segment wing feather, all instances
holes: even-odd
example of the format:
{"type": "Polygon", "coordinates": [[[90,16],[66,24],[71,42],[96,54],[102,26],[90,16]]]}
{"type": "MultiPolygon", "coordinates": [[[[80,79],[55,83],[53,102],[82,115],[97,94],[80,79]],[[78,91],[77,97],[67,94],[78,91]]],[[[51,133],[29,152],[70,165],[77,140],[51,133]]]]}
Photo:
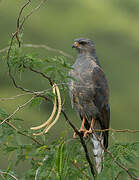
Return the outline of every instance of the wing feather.
{"type": "MultiPolygon", "coordinates": [[[[101,127],[103,129],[107,129],[109,128],[110,116],[109,99],[109,90],[106,78],[104,73],[100,66],[96,66],[93,71],[93,76],[94,92],[95,92],[94,99],[93,101],[97,108],[98,108],[100,115],[98,118],[99,118],[101,127]]],[[[108,145],[108,131],[107,131],[105,132],[104,133],[104,145],[106,149],[108,145]]]]}

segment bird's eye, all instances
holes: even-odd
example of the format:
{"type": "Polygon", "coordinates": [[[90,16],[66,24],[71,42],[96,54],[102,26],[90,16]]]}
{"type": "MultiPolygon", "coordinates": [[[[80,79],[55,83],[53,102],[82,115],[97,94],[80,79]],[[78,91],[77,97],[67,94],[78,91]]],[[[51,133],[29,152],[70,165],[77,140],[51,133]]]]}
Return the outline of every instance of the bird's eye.
{"type": "Polygon", "coordinates": [[[82,41],[78,44],[85,45],[88,43],[86,41],[82,41]]]}

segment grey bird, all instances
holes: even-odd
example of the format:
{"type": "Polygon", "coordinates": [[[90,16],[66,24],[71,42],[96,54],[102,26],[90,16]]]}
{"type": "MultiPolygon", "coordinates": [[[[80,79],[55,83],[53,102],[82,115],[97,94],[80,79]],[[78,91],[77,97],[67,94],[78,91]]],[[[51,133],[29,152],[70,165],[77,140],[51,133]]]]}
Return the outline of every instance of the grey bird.
{"type": "MultiPolygon", "coordinates": [[[[84,137],[85,137],[89,134],[91,138],[91,141],[93,145],[94,160],[97,172],[100,173],[103,167],[102,163],[103,159],[104,148],[108,148],[108,131],[102,132],[93,132],[93,130],[97,129],[101,130],[109,128],[110,117],[109,98],[109,90],[107,81],[103,70],[100,64],[96,55],[96,50],[93,41],[88,39],[83,38],[79,38],[74,40],[72,47],[76,49],[78,53],[77,59],[73,65],[73,69],[70,70],[69,75],[74,78],[69,81],[69,92],[71,100],[72,106],[74,107],[82,121],[81,127],[78,131],[82,132],[84,137]]],[[[76,137],[76,133],[74,133],[74,137],[76,137]]]]}

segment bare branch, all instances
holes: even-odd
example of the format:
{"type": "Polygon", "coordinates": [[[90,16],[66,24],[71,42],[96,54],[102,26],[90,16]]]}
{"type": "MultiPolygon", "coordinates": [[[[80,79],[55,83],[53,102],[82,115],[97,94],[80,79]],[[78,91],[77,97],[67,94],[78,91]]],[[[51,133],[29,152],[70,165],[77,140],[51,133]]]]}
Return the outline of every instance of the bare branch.
{"type": "MultiPolygon", "coordinates": [[[[24,44],[21,46],[28,48],[42,48],[47,50],[50,51],[58,53],[68,58],[73,59],[74,59],[74,57],[67,53],[61,50],[53,48],[47,45],[43,44],[24,44]]],[[[0,53],[2,53],[8,50],[9,47],[6,47],[2,49],[1,48],[0,53]]]]}
{"type": "Polygon", "coordinates": [[[22,13],[24,9],[30,2],[30,0],[28,0],[28,2],[24,4],[19,13],[17,20],[17,29],[20,25],[20,20],[22,13]]]}
{"type": "Polygon", "coordinates": [[[0,53],[2,53],[8,50],[9,47],[6,47],[2,49],[1,48],[0,53]]]}
{"type": "Polygon", "coordinates": [[[37,48],[43,48],[49,51],[55,52],[60,54],[71,59],[74,59],[74,57],[69,54],[64,52],[64,51],[50,47],[46,45],[40,44],[41,45],[31,44],[23,44],[24,47],[37,48]]]}
{"type": "Polygon", "coordinates": [[[114,129],[111,128],[107,129],[102,129],[104,130],[96,129],[92,131],[99,132],[103,132],[107,131],[116,132],[122,132],[135,133],[139,132],[139,130],[125,129],[114,129]]]}
{"type": "Polygon", "coordinates": [[[17,23],[17,28],[15,33],[13,33],[10,43],[10,45],[8,49],[7,58],[8,59],[6,59],[9,72],[9,75],[11,79],[12,80],[15,87],[22,90],[23,91],[27,92],[31,92],[31,91],[20,86],[16,84],[16,82],[12,74],[11,68],[9,63],[9,59],[11,50],[13,43],[14,37],[15,39],[16,37],[19,44],[19,48],[20,46],[20,42],[18,38],[18,34],[19,32],[22,28],[25,22],[35,11],[39,9],[42,4],[43,3],[47,0],[42,0],[39,5],[35,8],[23,18],[23,20],[20,25],[20,18],[24,8],[28,5],[29,5],[31,1],[29,0],[27,1],[29,2],[25,3],[25,4],[21,9],[18,16],[17,23]]]}
{"type": "MultiPolygon", "coordinates": [[[[7,121],[5,121],[5,125],[6,124],[13,129],[17,131],[17,133],[29,138],[39,145],[39,146],[44,144],[41,143],[35,138],[29,135],[22,132],[18,129],[11,123],[7,121]]],[[[1,118],[0,120],[3,121],[1,118]]]]}
{"type": "MultiPolygon", "coordinates": [[[[36,6],[33,10],[32,8],[32,11],[27,14],[23,19],[23,20],[19,26],[18,27],[19,30],[21,30],[25,22],[33,13],[39,9],[44,2],[49,1],[47,0],[43,0],[38,4],[40,5],[36,6]]],[[[31,2],[30,0],[28,1],[31,2]]],[[[20,14],[20,16],[21,16],[21,15],[20,14]]]]}
{"type": "Polygon", "coordinates": [[[41,75],[42,76],[47,79],[48,79],[49,82],[51,86],[53,86],[53,82],[49,76],[48,76],[44,73],[38,70],[34,69],[31,67],[30,68],[31,71],[41,75]]]}
{"type": "Polygon", "coordinates": [[[0,102],[1,101],[14,100],[19,97],[27,95],[38,94],[36,93],[40,94],[39,93],[41,94],[41,92],[28,92],[30,93],[26,93],[18,94],[14,96],[7,98],[0,98],[0,102]]]}
{"type": "Polygon", "coordinates": [[[6,121],[11,118],[21,109],[31,102],[36,96],[33,96],[33,97],[23,104],[19,106],[18,107],[13,113],[3,120],[0,124],[1,125],[6,121]]]}
{"type": "Polygon", "coordinates": [[[21,9],[18,16],[17,21],[17,32],[16,30],[17,34],[16,32],[15,36],[18,42],[20,48],[21,44],[21,43],[18,37],[18,32],[20,29],[20,20],[22,13],[25,8],[25,7],[29,5],[31,1],[29,0],[27,0],[29,1],[25,3],[21,9]]]}

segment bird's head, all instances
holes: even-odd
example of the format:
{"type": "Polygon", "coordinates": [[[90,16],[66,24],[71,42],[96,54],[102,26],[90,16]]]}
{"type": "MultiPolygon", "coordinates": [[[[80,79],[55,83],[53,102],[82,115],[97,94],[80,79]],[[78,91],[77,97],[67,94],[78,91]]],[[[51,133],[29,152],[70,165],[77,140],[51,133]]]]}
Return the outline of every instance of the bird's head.
{"type": "Polygon", "coordinates": [[[84,54],[90,54],[95,55],[96,49],[95,49],[93,41],[85,38],[79,38],[74,40],[74,45],[73,43],[72,48],[75,48],[79,53],[84,54]]]}

